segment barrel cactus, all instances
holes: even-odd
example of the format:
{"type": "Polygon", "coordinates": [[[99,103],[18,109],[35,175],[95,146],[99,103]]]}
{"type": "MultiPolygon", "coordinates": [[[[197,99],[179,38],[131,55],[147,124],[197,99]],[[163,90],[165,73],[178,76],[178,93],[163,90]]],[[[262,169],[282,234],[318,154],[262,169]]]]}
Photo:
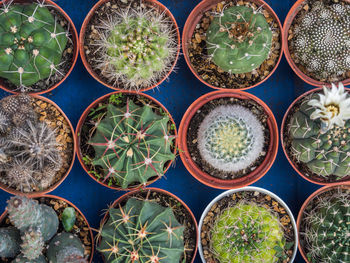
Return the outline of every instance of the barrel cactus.
{"type": "Polygon", "coordinates": [[[3,227],[5,228],[0,228],[0,258],[10,258],[15,256],[19,253],[20,249],[20,239],[21,241],[19,229],[18,231],[15,227],[3,227]]]}
{"type": "Polygon", "coordinates": [[[268,57],[272,43],[272,32],[269,25],[264,16],[264,15],[249,7],[237,5],[223,9],[214,19],[211,23],[206,35],[207,51],[213,62],[223,70],[227,72],[235,74],[242,73],[248,73],[259,67],[268,57]]]}
{"type": "Polygon", "coordinates": [[[124,206],[109,209],[109,219],[100,229],[101,240],[98,249],[103,255],[107,263],[118,262],[147,262],[154,263],[158,262],[179,263],[184,251],[184,244],[183,235],[184,227],[177,221],[171,207],[164,207],[154,202],[145,200],[146,201],[139,200],[135,198],[130,198],[124,206]]]}
{"type": "Polygon", "coordinates": [[[172,152],[171,147],[175,136],[169,135],[168,127],[169,117],[167,114],[160,114],[153,111],[150,105],[137,106],[131,100],[127,100],[126,105],[122,107],[115,106],[110,103],[107,107],[107,115],[98,123],[96,133],[89,142],[93,147],[95,151],[95,157],[92,162],[92,165],[102,167],[103,177],[102,182],[113,183],[123,188],[127,188],[136,184],[146,184],[149,178],[163,176],[165,167],[168,161],[174,160],[175,156],[172,152]]]}

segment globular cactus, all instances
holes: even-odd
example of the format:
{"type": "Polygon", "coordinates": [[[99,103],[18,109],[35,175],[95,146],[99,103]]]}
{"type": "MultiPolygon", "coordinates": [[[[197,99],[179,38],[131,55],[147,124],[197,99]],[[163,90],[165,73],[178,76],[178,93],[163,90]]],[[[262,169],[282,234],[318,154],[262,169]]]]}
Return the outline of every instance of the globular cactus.
{"type": "Polygon", "coordinates": [[[44,248],[44,243],[42,235],[40,231],[41,230],[37,230],[30,228],[24,232],[21,237],[22,241],[21,246],[21,252],[22,254],[25,258],[30,260],[34,260],[40,257],[44,248]]]}
{"type": "Polygon", "coordinates": [[[216,259],[221,263],[274,263],[280,259],[276,256],[277,252],[276,247],[283,249],[285,244],[283,240],[284,234],[278,218],[275,214],[264,207],[254,203],[240,202],[234,206],[226,209],[222,213],[216,220],[211,232],[211,244],[212,252],[216,259]]]}
{"type": "Polygon", "coordinates": [[[5,171],[8,169],[8,165],[10,161],[11,157],[10,154],[12,151],[12,146],[5,137],[0,137],[0,171],[5,171]]]}
{"type": "Polygon", "coordinates": [[[124,188],[127,188],[134,184],[146,184],[149,178],[163,176],[165,167],[168,161],[174,160],[175,156],[172,152],[171,147],[175,136],[169,135],[168,125],[169,119],[169,115],[161,115],[153,111],[150,105],[139,106],[135,105],[131,100],[127,100],[125,107],[117,107],[111,104],[107,105],[107,115],[98,123],[96,133],[89,142],[93,147],[95,151],[95,157],[92,164],[103,168],[103,182],[112,182],[124,188]]]}
{"type": "Polygon", "coordinates": [[[107,263],[118,262],[156,262],[179,263],[184,251],[184,244],[183,235],[184,227],[177,221],[171,207],[166,208],[154,202],[145,200],[145,201],[138,200],[134,198],[130,198],[123,207],[109,209],[109,219],[100,229],[101,240],[98,249],[103,255],[107,263]]]}
{"type": "Polygon", "coordinates": [[[206,35],[207,51],[213,62],[223,70],[232,74],[245,73],[251,72],[258,67],[268,58],[272,42],[272,32],[263,14],[249,7],[237,5],[223,9],[214,19],[211,23],[207,31],[206,35]]]}
{"type": "Polygon", "coordinates": [[[50,12],[45,4],[38,1],[38,3],[27,4],[23,5],[19,4],[2,4],[0,15],[0,25],[1,23],[0,33],[2,36],[0,39],[0,77],[7,79],[16,86],[21,87],[28,87],[36,83],[40,80],[51,78],[58,71],[58,67],[61,62],[62,54],[66,46],[68,39],[68,34],[61,26],[56,19],[50,12]]]}
{"type": "Polygon", "coordinates": [[[30,260],[23,256],[23,255],[19,255],[10,263],[47,263],[47,261],[43,255],[41,255],[37,258],[33,260],[30,260]]]}
{"type": "Polygon", "coordinates": [[[7,164],[6,174],[5,178],[7,178],[8,185],[17,189],[18,189],[23,192],[30,192],[32,189],[32,185],[36,185],[36,181],[34,177],[33,170],[23,159],[24,158],[17,158],[19,159],[15,159],[9,164],[7,164]]]}
{"type": "Polygon", "coordinates": [[[0,258],[12,258],[17,255],[20,251],[20,247],[19,245],[21,240],[20,235],[20,233],[16,228],[12,227],[3,227],[5,228],[0,228],[0,258]]]}
{"type": "Polygon", "coordinates": [[[228,172],[236,172],[250,166],[260,155],[263,149],[264,143],[264,139],[263,128],[260,122],[252,112],[246,108],[238,105],[227,105],[223,106],[219,106],[214,109],[205,117],[198,130],[198,147],[202,158],[216,169],[228,172]]]}

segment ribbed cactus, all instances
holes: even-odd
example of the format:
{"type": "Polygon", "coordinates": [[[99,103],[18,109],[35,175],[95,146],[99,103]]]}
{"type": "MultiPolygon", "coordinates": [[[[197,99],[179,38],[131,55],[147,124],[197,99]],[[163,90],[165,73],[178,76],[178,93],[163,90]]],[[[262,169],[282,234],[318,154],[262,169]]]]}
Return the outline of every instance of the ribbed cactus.
{"type": "Polygon", "coordinates": [[[136,184],[146,184],[150,178],[163,176],[165,167],[168,161],[173,160],[175,157],[171,149],[174,138],[169,132],[168,128],[169,116],[165,114],[161,115],[153,111],[150,105],[139,106],[134,104],[131,100],[127,100],[125,107],[118,107],[111,104],[107,105],[107,115],[98,123],[96,133],[89,142],[93,147],[95,151],[95,157],[93,160],[93,165],[102,167],[103,171],[103,177],[102,182],[114,183],[123,188],[127,188],[136,184]]]}
{"type": "Polygon", "coordinates": [[[217,15],[211,23],[206,35],[207,50],[212,59],[215,64],[225,71],[233,74],[250,72],[257,68],[268,58],[272,42],[272,32],[263,14],[253,10],[252,8],[244,6],[233,6],[224,9],[217,15]]]}
{"type": "Polygon", "coordinates": [[[45,244],[44,243],[42,235],[40,230],[30,228],[24,232],[23,233],[21,237],[22,241],[21,246],[21,252],[24,257],[30,260],[34,260],[39,258],[42,254],[43,249],[45,244]]]}
{"type": "Polygon", "coordinates": [[[16,228],[12,227],[3,227],[5,228],[0,228],[0,258],[11,258],[15,256],[19,253],[20,249],[20,242],[21,238],[20,237],[20,233],[16,228]]]}
{"type": "Polygon", "coordinates": [[[211,244],[212,252],[216,259],[221,263],[273,263],[278,261],[276,246],[283,250],[284,244],[283,240],[284,234],[278,218],[275,214],[264,207],[254,203],[242,202],[232,207],[226,208],[216,220],[215,224],[211,231],[211,244]]]}
{"type": "Polygon", "coordinates": [[[16,86],[20,87],[24,86],[28,87],[43,79],[48,79],[55,74],[61,61],[62,54],[66,46],[68,38],[67,33],[61,26],[45,5],[40,0],[38,3],[28,4],[10,4],[2,3],[0,10],[0,48],[0,77],[7,79],[16,86]]]}
{"type": "Polygon", "coordinates": [[[225,106],[219,106],[214,109],[205,117],[198,130],[198,148],[203,159],[217,169],[229,172],[236,172],[250,166],[260,155],[262,151],[264,143],[264,138],[262,125],[254,114],[246,108],[238,105],[227,105],[225,106]]]}
{"type": "Polygon", "coordinates": [[[22,255],[20,255],[15,258],[17,259],[15,259],[10,263],[47,263],[47,261],[43,255],[39,256],[37,259],[31,260],[28,259],[22,255]]]}
{"type": "Polygon", "coordinates": [[[154,263],[158,262],[179,263],[184,251],[184,244],[183,235],[184,227],[177,221],[171,207],[166,208],[152,201],[142,201],[134,198],[130,198],[125,205],[118,208],[111,208],[109,211],[109,220],[100,228],[101,241],[97,249],[103,254],[104,258],[107,263],[118,262],[150,262],[154,263]]]}

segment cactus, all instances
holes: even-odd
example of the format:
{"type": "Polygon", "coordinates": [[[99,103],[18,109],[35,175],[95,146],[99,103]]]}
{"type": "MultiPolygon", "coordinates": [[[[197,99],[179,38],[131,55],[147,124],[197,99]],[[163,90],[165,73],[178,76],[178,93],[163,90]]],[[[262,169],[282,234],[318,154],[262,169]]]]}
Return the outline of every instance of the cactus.
{"type": "Polygon", "coordinates": [[[206,37],[207,48],[208,54],[215,64],[225,71],[234,74],[251,72],[258,67],[268,58],[272,42],[272,32],[263,14],[256,11],[249,7],[237,5],[223,9],[214,19],[207,30],[206,37]]]}
{"type": "Polygon", "coordinates": [[[221,215],[216,220],[214,226],[211,231],[211,245],[213,254],[220,263],[271,263],[278,262],[277,251],[276,247],[284,248],[283,238],[284,234],[278,218],[274,213],[265,208],[254,203],[241,202],[232,207],[230,207],[223,211],[221,215]]]}
{"type": "Polygon", "coordinates": [[[5,171],[7,171],[6,175],[7,181],[9,186],[20,190],[23,192],[27,192],[31,191],[32,187],[32,185],[36,184],[36,182],[33,176],[33,172],[32,168],[28,166],[22,158],[18,159],[14,159],[11,163],[6,166],[10,167],[5,171]]]}
{"type": "Polygon", "coordinates": [[[2,137],[0,137],[0,171],[5,171],[8,169],[8,165],[10,160],[10,154],[12,150],[11,147],[11,145],[6,138],[2,137]]]}
{"type": "Polygon", "coordinates": [[[107,263],[116,262],[157,262],[178,263],[184,252],[184,246],[183,235],[184,227],[177,221],[171,207],[166,208],[152,201],[141,201],[131,197],[122,208],[119,204],[119,208],[111,208],[109,211],[109,219],[100,229],[101,240],[98,249],[103,255],[107,263]]]}
{"type": "Polygon", "coordinates": [[[16,228],[12,227],[7,227],[3,228],[0,228],[0,258],[11,258],[15,256],[19,253],[20,249],[20,233],[16,228]]]}
{"type": "Polygon", "coordinates": [[[134,184],[146,184],[149,179],[156,176],[163,176],[164,172],[164,168],[167,162],[174,159],[175,157],[171,150],[174,137],[168,134],[168,125],[169,119],[168,115],[160,115],[152,110],[150,105],[139,106],[135,105],[131,100],[127,100],[125,107],[117,107],[111,104],[107,105],[107,115],[98,123],[96,133],[89,142],[93,147],[95,151],[95,157],[92,164],[103,168],[103,182],[115,183],[123,188],[127,188],[134,184]]]}
{"type": "Polygon", "coordinates": [[[15,259],[10,263],[47,263],[47,261],[43,255],[40,255],[37,259],[33,260],[30,260],[26,258],[22,255],[20,255],[15,258],[17,259],[15,259]]]}
{"type": "Polygon", "coordinates": [[[308,71],[314,73],[318,79],[330,78],[335,76],[339,76],[350,70],[350,7],[344,3],[329,5],[323,4],[320,0],[312,5],[311,10],[302,18],[300,23],[294,28],[294,39],[292,43],[295,50],[295,54],[298,59],[300,64],[304,66],[308,71]]]}
{"type": "Polygon", "coordinates": [[[202,158],[216,169],[228,172],[236,172],[250,166],[260,155],[263,149],[264,143],[264,139],[263,128],[260,122],[254,114],[248,109],[238,105],[227,105],[223,106],[219,106],[214,109],[205,117],[198,130],[198,147],[202,158]]]}
{"type": "Polygon", "coordinates": [[[72,207],[69,207],[65,208],[62,214],[62,219],[61,217],[62,224],[63,226],[65,231],[69,232],[73,229],[76,219],[76,212],[74,208],[72,207]]]}
{"type": "Polygon", "coordinates": [[[18,87],[28,87],[36,83],[40,80],[49,79],[57,72],[61,74],[57,69],[61,62],[62,54],[66,46],[68,39],[68,33],[60,25],[55,17],[50,12],[44,3],[39,2],[37,3],[23,5],[17,4],[9,4],[3,3],[0,9],[0,25],[1,23],[0,33],[2,36],[0,39],[0,76],[8,80],[18,87]]]}
{"type": "Polygon", "coordinates": [[[44,248],[44,243],[42,235],[40,231],[41,230],[35,230],[31,228],[28,229],[28,230],[23,233],[21,237],[22,241],[21,248],[21,252],[24,257],[30,260],[34,260],[40,257],[44,248]]]}

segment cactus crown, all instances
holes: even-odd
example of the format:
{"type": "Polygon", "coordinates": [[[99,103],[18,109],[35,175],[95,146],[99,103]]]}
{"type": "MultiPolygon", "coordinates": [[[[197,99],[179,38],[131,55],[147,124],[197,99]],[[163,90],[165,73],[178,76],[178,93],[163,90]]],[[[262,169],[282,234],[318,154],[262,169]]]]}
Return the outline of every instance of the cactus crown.
{"type": "Polygon", "coordinates": [[[201,156],[210,164],[217,169],[229,172],[236,172],[246,168],[254,162],[259,157],[264,145],[264,137],[262,125],[254,114],[244,107],[237,105],[220,106],[211,111],[205,118],[201,124],[198,131],[198,144],[201,156]]]}
{"type": "Polygon", "coordinates": [[[106,262],[114,262],[117,260],[124,262],[129,260],[132,262],[146,262],[155,263],[160,262],[175,263],[179,262],[184,252],[184,244],[183,235],[184,227],[177,221],[171,208],[163,207],[154,202],[137,200],[131,197],[123,207],[119,205],[119,208],[110,208],[109,213],[110,219],[101,227],[100,234],[102,237],[98,250],[104,255],[106,262]]]}
{"type": "Polygon", "coordinates": [[[256,11],[249,7],[236,5],[231,7],[225,8],[215,17],[207,31],[207,47],[208,53],[211,57],[214,63],[225,71],[233,74],[250,72],[259,67],[269,56],[272,40],[272,32],[263,14],[256,11]]]}
{"type": "Polygon", "coordinates": [[[11,5],[12,1],[9,4],[3,3],[0,9],[0,32],[1,36],[0,41],[0,76],[7,79],[12,83],[20,88],[28,87],[43,79],[50,79],[56,72],[60,73],[57,69],[61,62],[62,55],[68,40],[68,33],[57,23],[57,19],[52,15],[45,4],[40,2],[29,4],[15,4],[11,5]]]}
{"type": "Polygon", "coordinates": [[[164,168],[168,161],[173,160],[175,157],[171,149],[174,140],[174,136],[170,135],[168,127],[169,115],[160,115],[152,110],[150,105],[137,106],[132,101],[128,99],[124,107],[118,107],[108,103],[107,110],[107,114],[97,125],[97,131],[89,143],[92,145],[95,151],[95,157],[92,163],[93,165],[102,167],[104,177],[103,182],[114,183],[123,188],[127,188],[134,184],[146,184],[149,179],[156,176],[163,176],[164,172],[164,168]]]}

